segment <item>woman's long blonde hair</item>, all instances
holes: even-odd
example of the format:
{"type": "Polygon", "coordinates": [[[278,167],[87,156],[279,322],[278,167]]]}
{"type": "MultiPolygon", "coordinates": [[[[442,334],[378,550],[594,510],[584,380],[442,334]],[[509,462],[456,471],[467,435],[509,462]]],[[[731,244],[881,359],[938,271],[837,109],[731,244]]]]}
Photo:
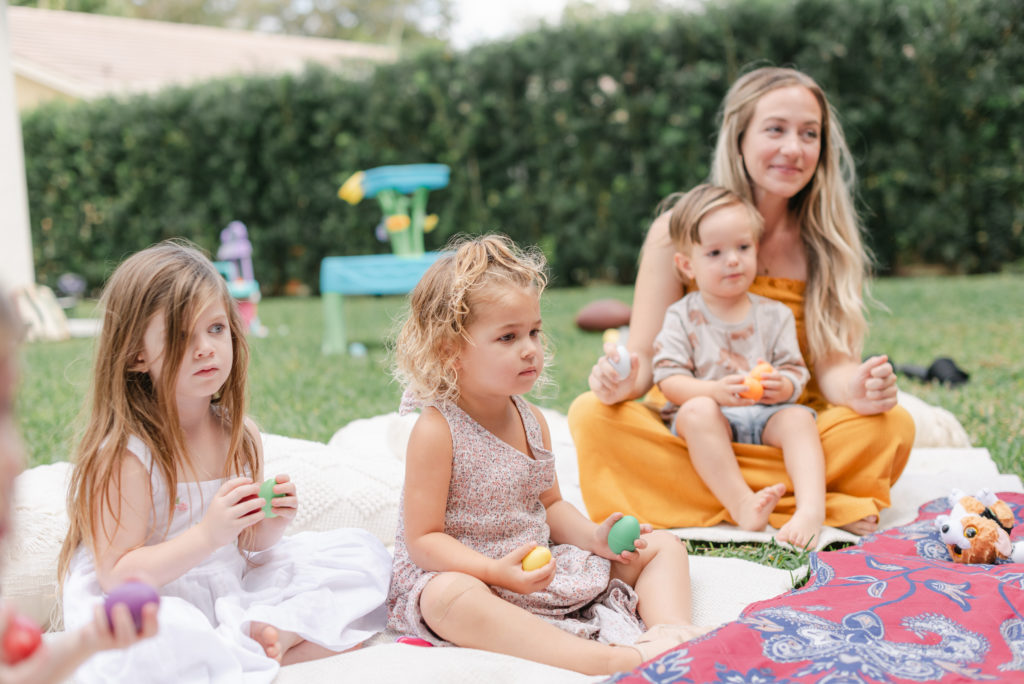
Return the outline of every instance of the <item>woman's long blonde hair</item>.
{"type": "Polygon", "coordinates": [[[152,454],[152,467],[167,486],[168,501],[153,501],[153,516],[160,505],[166,507],[169,521],[173,515],[174,499],[180,472],[195,474],[195,466],[186,447],[175,400],[176,380],[193,330],[201,313],[215,302],[223,305],[228,314],[232,346],[232,370],[220,393],[216,412],[230,433],[230,445],[223,475],[248,474],[257,479],[261,476],[255,437],[245,427],[248,351],[243,325],[224,280],[207,257],[186,242],[168,241],[134,254],[121,264],[107,282],[101,301],[104,314],[93,373],[93,391],[83,438],[78,448],[67,500],[70,527],[59,557],[59,578],[64,578],[75,550],[82,543],[94,550],[98,532],[112,538],[116,530],[96,529],[103,506],[114,516],[121,505],[111,497],[119,490],[121,466],[129,437],[138,437],[152,454]],[[161,378],[155,386],[149,374],[136,370],[146,328],[155,315],[163,315],[166,328],[161,378]]]}
{"type": "Polygon", "coordinates": [[[859,357],[867,326],[864,309],[870,257],[862,241],[862,228],[854,207],[855,168],[840,125],[822,89],[811,77],[795,69],[764,67],[746,73],[734,83],[724,98],[720,113],[721,123],[712,162],[710,182],[731,189],[753,203],[754,189],[746,170],[741,150],[743,136],[753,116],[756,105],[763,95],[779,88],[798,86],[808,89],[818,101],[822,114],[820,160],[811,181],[789,201],[789,210],[798,222],[808,258],[808,276],[805,294],[805,318],[808,341],[809,363],[835,353],[859,357]]]}
{"type": "MultiPolygon", "coordinates": [[[[459,398],[457,360],[460,346],[468,340],[467,326],[473,321],[477,307],[501,296],[501,292],[513,287],[534,288],[539,297],[547,284],[546,261],[539,249],[521,250],[506,236],[487,235],[473,238],[458,236],[448,244],[443,255],[428,269],[410,295],[408,315],[401,328],[394,346],[394,377],[418,401],[428,403],[454,402],[459,398]]],[[[538,383],[546,379],[543,373],[538,383]]]]}

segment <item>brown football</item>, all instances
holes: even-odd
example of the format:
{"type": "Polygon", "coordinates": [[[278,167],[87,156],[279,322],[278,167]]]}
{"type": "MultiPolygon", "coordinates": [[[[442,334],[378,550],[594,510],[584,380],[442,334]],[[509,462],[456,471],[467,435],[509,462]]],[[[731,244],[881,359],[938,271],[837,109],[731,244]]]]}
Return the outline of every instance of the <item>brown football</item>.
{"type": "Polygon", "coordinates": [[[576,323],[579,328],[586,331],[603,331],[608,329],[621,327],[629,324],[631,312],[631,307],[623,302],[615,299],[602,299],[591,302],[583,307],[577,314],[576,323]]]}

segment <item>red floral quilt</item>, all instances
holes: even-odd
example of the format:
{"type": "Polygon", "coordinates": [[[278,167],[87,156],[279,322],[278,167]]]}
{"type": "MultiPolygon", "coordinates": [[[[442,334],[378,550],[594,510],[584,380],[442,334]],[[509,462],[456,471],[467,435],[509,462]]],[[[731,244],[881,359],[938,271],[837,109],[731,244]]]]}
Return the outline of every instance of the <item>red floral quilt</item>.
{"type": "MultiPolygon", "coordinates": [[[[618,674],[606,682],[629,683],[693,683],[750,684],[917,682],[1024,682],[1024,564],[970,565],[954,564],[935,527],[934,518],[950,510],[947,499],[937,499],[921,507],[915,522],[864,538],[858,545],[836,552],[811,553],[811,578],[805,587],[747,607],[738,619],[697,640],[687,642],[630,672],[618,674]]],[[[1024,494],[1006,493],[999,496],[1012,507],[1017,521],[1024,519],[1024,494]]],[[[1024,535],[1024,523],[1019,523],[1010,535],[1015,541],[1024,535]]]]}

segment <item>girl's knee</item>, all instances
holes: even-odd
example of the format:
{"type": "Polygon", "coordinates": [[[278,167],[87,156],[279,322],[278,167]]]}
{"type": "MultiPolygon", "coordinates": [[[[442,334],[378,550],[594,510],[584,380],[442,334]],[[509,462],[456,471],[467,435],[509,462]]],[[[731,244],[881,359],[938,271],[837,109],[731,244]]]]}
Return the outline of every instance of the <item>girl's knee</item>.
{"type": "Polygon", "coordinates": [[[682,558],[687,558],[687,552],[686,544],[678,537],[673,533],[663,530],[657,530],[643,536],[648,544],[648,549],[655,555],[665,554],[678,556],[682,558]]]}
{"type": "Polygon", "coordinates": [[[433,628],[442,621],[459,598],[472,591],[481,590],[489,592],[489,588],[480,580],[470,575],[457,572],[445,572],[437,575],[428,582],[421,593],[419,601],[421,613],[425,622],[433,628]]]}

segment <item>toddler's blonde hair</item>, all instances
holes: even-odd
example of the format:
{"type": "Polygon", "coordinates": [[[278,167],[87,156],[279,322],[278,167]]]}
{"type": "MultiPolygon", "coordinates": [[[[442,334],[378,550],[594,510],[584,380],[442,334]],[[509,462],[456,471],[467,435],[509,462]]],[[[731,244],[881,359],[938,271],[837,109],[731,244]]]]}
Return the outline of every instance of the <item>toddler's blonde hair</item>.
{"type": "Polygon", "coordinates": [[[443,255],[428,269],[410,295],[408,315],[400,329],[394,348],[394,377],[416,400],[427,403],[455,402],[459,396],[456,363],[461,345],[468,342],[467,326],[474,320],[474,315],[480,305],[501,296],[502,291],[512,288],[534,288],[539,298],[547,283],[546,260],[538,249],[519,249],[507,236],[487,235],[477,237],[458,236],[448,244],[443,255]]]}
{"type": "Polygon", "coordinates": [[[706,216],[717,209],[729,206],[738,205],[745,209],[751,224],[752,238],[756,244],[760,240],[764,226],[763,217],[751,203],[729,189],[709,184],[701,184],[685,193],[679,193],[671,196],[665,201],[673,202],[669,222],[670,237],[679,252],[689,254],[694,245],[701,245],[700,224],[706,216]]]}

